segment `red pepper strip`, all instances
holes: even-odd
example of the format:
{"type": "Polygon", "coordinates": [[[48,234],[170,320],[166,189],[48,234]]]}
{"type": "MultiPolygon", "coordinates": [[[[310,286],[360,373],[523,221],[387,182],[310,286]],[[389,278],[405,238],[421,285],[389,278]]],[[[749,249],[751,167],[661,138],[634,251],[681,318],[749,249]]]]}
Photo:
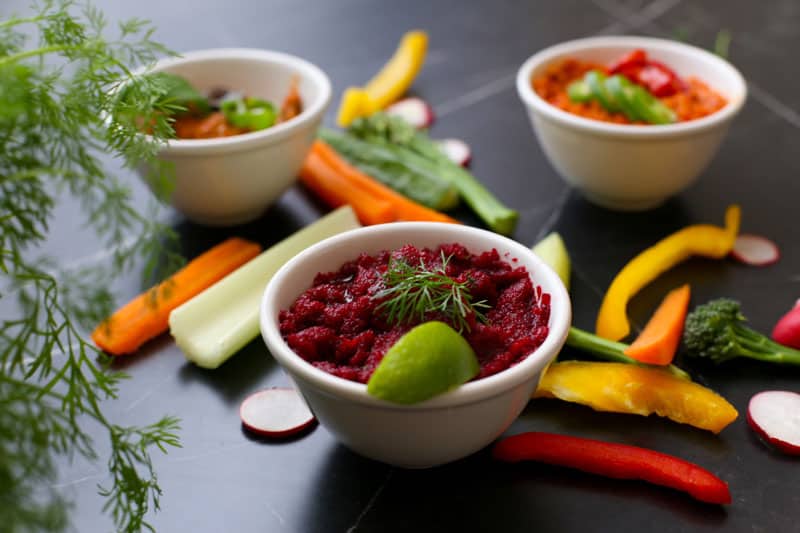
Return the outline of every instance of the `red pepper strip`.
{"type": "Polygon", "coordinates": [[[611,74],[622,73],[623,70],[627,70],[633,68],[639,68],[644,66],[647,61],[647,57],[645,51],[641,49],[636,49],[626,54],[612,64],[608,69],[611,74]]]}
{"type": "Polygon", "coordinates": [[[720,504],[731,504],[731,495],[727,484],[710,472],[694,464],[673,456],[639,447],[556,434],[536,432],[527,432],[503,439],[494,446],[492,453],[494,458],[506,462],[516,462],[524,460],[532,460],[554,465],[568,467],[617,479],[637,479],[686,492],[698,500],[709,503],[720,504]]]}
{"type": "Polygon", "coordinates": [[[635,80],[638,84],[642,85],[648,89],[654,96],[659,97],[669,96],[675,94],[676,90],[673,82],[673,78],[670,74],[658,67],[652,64],[648,64],[639,71],[635,80]]]}

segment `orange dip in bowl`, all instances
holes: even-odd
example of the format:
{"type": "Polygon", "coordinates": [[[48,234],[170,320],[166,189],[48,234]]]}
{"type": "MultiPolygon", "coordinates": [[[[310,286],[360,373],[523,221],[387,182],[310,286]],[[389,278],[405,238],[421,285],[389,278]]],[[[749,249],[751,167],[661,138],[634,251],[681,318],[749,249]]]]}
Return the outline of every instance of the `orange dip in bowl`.
{"type": "MultiPolygon", "coordinates": [[[[643,122],[632,122],[622,113],[611,113],[594,100],[584,103],[572,101],[569,97],[567,91],[569,84],[581,78],[590,70],[608,71],[605,66],[576,59],[567,59],[547,68],[545,74],[532,79],[531,84],[534,91],[547,102],[567,112],[590,119],[619,124],[647,124],[643,122]]],[[[686,122],[707,116],[719,110],[727,104],[726,98],[721,95],[702,81],[694,77],[685,78],[685,89],[673,95],[657,98],[676,113],[678,122],[686,122]]]]}

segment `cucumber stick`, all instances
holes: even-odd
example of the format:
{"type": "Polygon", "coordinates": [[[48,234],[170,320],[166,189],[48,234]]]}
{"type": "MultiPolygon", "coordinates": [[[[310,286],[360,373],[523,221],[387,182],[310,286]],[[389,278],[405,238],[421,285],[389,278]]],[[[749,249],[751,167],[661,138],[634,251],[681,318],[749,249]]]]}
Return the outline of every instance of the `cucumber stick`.
{"type": "Polygon", "coordinates": [[[326,238],[360,226],[354,213],[349,206],[343,206],[278,243],[198,295],[172,311],[169,318],[170,332],[188,360],[204,368],[214,369],[219,366],[259,334],[259,309],[261,297],[268,282],[280,267],[302,250],[326,238]]]}

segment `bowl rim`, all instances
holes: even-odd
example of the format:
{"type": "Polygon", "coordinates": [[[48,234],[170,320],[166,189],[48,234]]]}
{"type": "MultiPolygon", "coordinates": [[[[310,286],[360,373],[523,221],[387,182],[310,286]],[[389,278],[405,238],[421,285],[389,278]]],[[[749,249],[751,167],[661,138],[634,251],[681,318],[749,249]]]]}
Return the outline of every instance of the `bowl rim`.
{"type": "MultiPolygon", "coordinates": [[[[518,95],[524,104],[545,117],[566,126],[605,136],[644,140],[648,139],[686,136],[710,129],[730,120],[739,112],[747,98],[747,84],[741,73],[731,63],[708,51],[685,43],[659,38],[640,36],[624,36],[619,35],[582,38],[559,43],[540,50],[528,58],[517,71],[516,86],[518,95]],[[708,116],[691,121],[662,125],[636,125],[611,123],[587,118],[564,111],[544,100],[531,88],[530,77],[534,69],[561,56],[572,53],[576,55],[589,47],[627,46],[648,50],[668,50],[714,63],[731,75],[737,88],[736,94],[732,95],[724,107],[708,116]]],[[[713,88],[713,79],[710,83],[713,88]]]]}
{"type": "Polygon", "coordinates": [[[296,375],[328,394],[339,396],[358,403],[379,407],[403,410],[423,410],[452,407],[476,402],[502,394],[533,378],[537,372],[535,368],[543,358],[548,363],[554,359],[566,340],[571,322],[571,301],[560,277],[529,248],[511,239],[477,227],[436,222],[395,222],[353,229],[323,240],[302,251],[282,266],[268,283],[262,297],[259,313],[259,320],[262,336],[271,354],[292,376],[296,375]],[[389,233],[408,233],[411,241],[414,234],[447,231],[443,242],[459,242],[459,237],[477,232],[484,236],[489,236],[518,259],[524,257],[536,265],[536,284],[551,286],[550,330],[544,342],[521,362],[496,374],[470,382],[425,401],[410,405],[392,403],[369,395],[366,385],[335,376],[315,367],[295,353],[284,340],[279,331],[277,316],[278,310],[273,313],[272,303],[279,288],[299,264],[317,260],[318,256],[350,239],[375,240],[389,233]]]}
{"type": "Polygon", "coordinates": [[[253,48],[212,48],[185,52],[176,57],[161,58],[148,68],[139,69],[139,73],[146,71],[151,72],[168,71],[171,67],[191,63],[202,63],[210,60],[245,59],[257,61],[267,65],[277,65],[288,66],[319,89],[319,96],[309,105],[305,105],[301,114],[287,121],[263,130],[226,137],[206,139],[169,139],[161,148],[162,152],[171,156],[178,155],[191,155],[233,151],[275,143],[290,136],[307,125],[310,121],[321,117],[332,97],[332,86],[330,80],[323,70],[314,64],[302,58],[287,53],[270,50],[253,48]]]}

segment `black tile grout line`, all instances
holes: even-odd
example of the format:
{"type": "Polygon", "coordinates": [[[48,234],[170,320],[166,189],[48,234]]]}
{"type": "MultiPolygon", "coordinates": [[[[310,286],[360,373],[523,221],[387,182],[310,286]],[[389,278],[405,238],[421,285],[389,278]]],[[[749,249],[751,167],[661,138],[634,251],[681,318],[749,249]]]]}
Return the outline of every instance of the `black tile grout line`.
{"type": "Polygon", "coordinates": [[[611,16],[617,19],[630,29],[636,29],[645,27],[649,24],[681,3],[682,0],[655,0],[645,6],[637,11],[629,10],[614,0],[592,0],[593,4],[611,16]]]}
{"type": "Polygon", "coordinates": [[[354,533],[359,527],[362,520],[369,512],[372,509],[378,498],[389,483],[393,475],[395,470],[394,468],[390,468],[384,480],[372,496],[356,519],[355,523],[346,530],[346,533],[354,533]]]}

